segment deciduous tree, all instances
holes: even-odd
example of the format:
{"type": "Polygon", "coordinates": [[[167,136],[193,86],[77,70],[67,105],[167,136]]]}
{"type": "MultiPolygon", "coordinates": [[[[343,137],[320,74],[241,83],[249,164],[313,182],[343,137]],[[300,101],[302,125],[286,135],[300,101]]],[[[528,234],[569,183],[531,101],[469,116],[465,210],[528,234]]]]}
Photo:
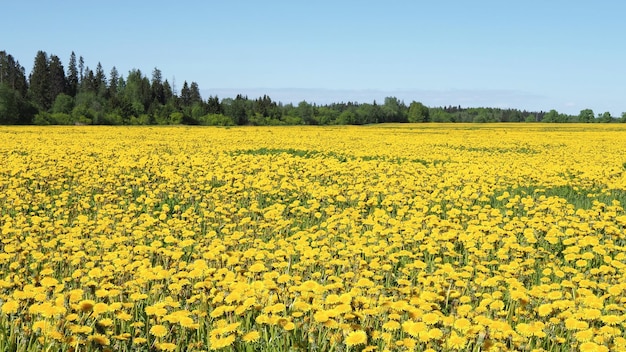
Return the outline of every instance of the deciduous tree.
{"type": "Polygon", "coordinates": [[[410,105],[408,111],[408,122],[429,122],[429,109],[424,105],[420,102],[413,101],[410,105]]]}

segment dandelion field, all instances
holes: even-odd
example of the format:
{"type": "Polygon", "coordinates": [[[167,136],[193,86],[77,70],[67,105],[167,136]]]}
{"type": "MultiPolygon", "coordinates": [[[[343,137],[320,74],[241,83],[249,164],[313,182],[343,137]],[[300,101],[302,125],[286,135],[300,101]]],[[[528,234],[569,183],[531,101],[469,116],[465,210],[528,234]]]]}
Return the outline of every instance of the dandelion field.
{"type": "Polygon", "coordinates": [[[435,351],[521,350],[526,351],[601,351],[626,350],[626,127],[615,125],[447,125],[428,124],[349,127],[253,127],[238,128],[154,127],[0,127],[0,351],[7,351],[435,351]]]}

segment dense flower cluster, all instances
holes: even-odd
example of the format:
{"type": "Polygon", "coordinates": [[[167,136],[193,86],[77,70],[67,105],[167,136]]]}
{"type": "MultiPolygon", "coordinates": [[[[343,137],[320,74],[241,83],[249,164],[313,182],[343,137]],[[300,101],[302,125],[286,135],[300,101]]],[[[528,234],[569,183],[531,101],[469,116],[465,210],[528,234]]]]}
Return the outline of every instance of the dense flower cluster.
{"type": "Polygon", "coordinates": [[[0,350],[108,350],[113,351],[304,350],[371,351],[559,350],[564,346],[584,351],[626,350],[626,211],[626,134],[622,126],[389,125],[373,127],[207,128],[3,127],[0,133],[0,350]]]}

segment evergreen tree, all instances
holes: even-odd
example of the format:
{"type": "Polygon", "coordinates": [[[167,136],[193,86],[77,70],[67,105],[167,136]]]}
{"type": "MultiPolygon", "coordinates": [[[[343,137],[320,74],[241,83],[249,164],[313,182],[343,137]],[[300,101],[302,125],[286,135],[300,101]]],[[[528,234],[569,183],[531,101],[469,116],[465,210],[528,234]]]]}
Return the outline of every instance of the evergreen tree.
{"type": "Polygon", "coordinates": [[[173,101],[175,97],[171,86],[170,85],[167,79],[163,82],[164,101],[165,103],[169,103],[173,101]]]}
{"type": "Polygon", "coordinates": [[[59,57],[55,55],[51,55],[49,62],[49,71],[50,93],[49,91],[51,101],[54,101],[59,94],[64,93],[67,89],[67,82],[64,69],[59,57]]]}
{"type": "Polygon", "coordinates": [[[109,79],[108,91],[107,96],[112,99],[113,98],[117,97],[118,87],[120,77],[116,67],[114,66],[113,66],[110,72],[109,79]]]}
{"type": "Polygon", "coordinates": [[[162,105],[166,103],[165,92],[164,85],[162,81],[162,74],[159,69],[155,67],[152,73],[151,88],[152,95],[152,99],[157,101],[158,103],[162,105]]]}
{"type": "Polygon", "coordinates": [[[107,80],[102,66],[100,62],[98,62],[94,78],[94,89],[96,93],[100,96],[104,96],[106,95],[107,85],[107,80]]]}
{"type": "Polygon", "coordinates": [[[249,123],[247,108],[248,102],[248,98],[238,94],[235,99],[227,98],[222,101],[222,106],[224,109],[224,115],[228,116],[233,120],[235,124],[240,125],[245,125],[249,123]]]}
{"type": "Polygon", "coordinates": [[[29,97],[38,108],[43,111],[47,111],[52,106],[52,100],[50,92],[50,84],[49,61],[47,54],[43,51],[39,51],[36,55],[32,71],[30,75],[29,97]]]}
{"type": "Polygon", "coordinates": [[[96,87],[97,85],[95,75],[93,71],[88,67],[85,68],[84,76],[80,82],[79,93],[87,93],[85,92],[94,93],[94,95],[97,91],[96,87]]]}
{"type": "Polygon", "coordinates": [[[13,57],[12,55],[8,54],[4,51],[0,51],[0,84],[4,84],[15,91],[20,94],[21,98],[25,98],[28,90],[28,86],[24,69],[13,57]]]}
{"type": "Polygon", "coordinates": [[[67,94],[73,97],[77,94],[79,81],[79,75],[77,66],[76,57],[75,53],[72,51],[70,58],[68,67],[67,80],[67,94]]]}
{"type": "MultiPolygon", "coordinates": [[[[10,88],[8,84],[5,84],[5,81],[0,81],[0,124],[14,124],[18,122],[19,108],[19,98],[18,93],[14,89],[10,88]]],[[[1,65],[0,69],[2,69],[1,65]]]]}
{"type": "Polygon", "coordinates": [[[190,102],[191,104],[198,103],[202,103],[203,101],[200,93],[198,84],[196,82],[192,82],[189,88],[189,96],[190,102]]]}
{"type": "Polygon", "coordinates": [[[10,86],[9,80],[9,76],[10,72],[12,69],[11,65],[9,63],[9,59],[13,60],[12,56],[11,55],[6,53],[6,51],[0,51],[0,84],[5,84],[6,86],[10,86]]]}
{"type": "Polygon", "coordinates": [[[84,72],[85,66],[84,58],[81,55],[79,58],[79,81],[78,83],[80,84],[84,78],[85,70],[84,72]]]}
{"type": "Polygon", "coordinates": [[[180,97],[180,102],[182,107],[187,107],[191,105],[192,100],[191,91],[187,82],[188,81],[184,81],[183,88],[182,86],[180,97]]]}
{"type": "Polygon", "coordinates": [[[215,96],[209,96],[208,100],[207,101],[207,112],[210,114],[223,114],[224,112],[223,108],[217,95],[215,96]]]}

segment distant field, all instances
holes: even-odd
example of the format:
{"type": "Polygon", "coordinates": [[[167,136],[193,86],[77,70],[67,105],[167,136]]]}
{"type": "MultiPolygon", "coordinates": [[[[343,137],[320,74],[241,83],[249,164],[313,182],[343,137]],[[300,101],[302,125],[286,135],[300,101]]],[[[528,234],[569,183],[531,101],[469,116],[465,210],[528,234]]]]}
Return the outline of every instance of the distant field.
{"type": "Polygon", "coordinates": [[[251,351],[453,351],[504,350],[593,351],[626,350],[626,125],[468,124],[405,124],[355,127],[248,127],[226,128],[180,127],[0,127],[0,351],[197,351],[218,350],[251,351]]]}

